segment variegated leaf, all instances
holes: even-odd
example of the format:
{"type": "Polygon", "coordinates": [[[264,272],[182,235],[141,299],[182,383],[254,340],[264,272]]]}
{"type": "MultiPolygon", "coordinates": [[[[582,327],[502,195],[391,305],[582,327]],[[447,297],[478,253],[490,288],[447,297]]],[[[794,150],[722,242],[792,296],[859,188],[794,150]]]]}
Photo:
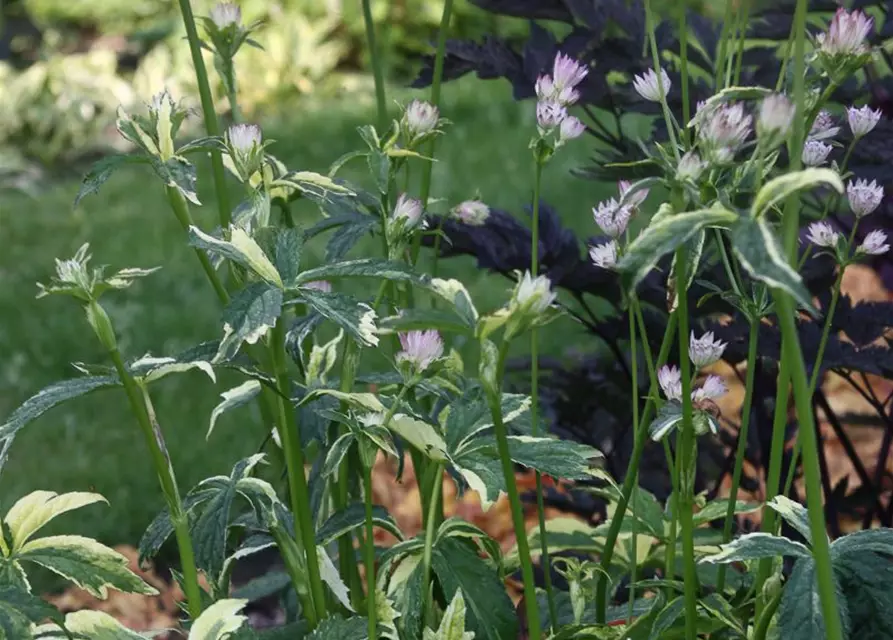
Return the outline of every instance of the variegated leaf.
{"type": "Polygon", "coordinates": [[[228,241],[217,238],[203,232],[195,226],[190,226],[189,231],[190,245],[216,253],[245,267],[275,287],[282,288],[283,284],[281,277],[276,268],[255,240],[240,228],[232,228],[230,240],[228,241]]]}
{"type": "Polygon", "coordinates": [[[30,538],[36,532],[54,518],[64,513],[98,502],[108,504],[104,497],[96,493],[78,492],[59,494],[49,491],[35,491],[25,496],[16,502],[4,518],[6,526],[13,540],[12,554],[18,551],[30,538]]]}
{"type": "Polygon", "coordinates": [[[189,633],[188,640],[224,640],[241,628],[248,618],[241,613],[247,602],[246,600],[230,599],[224,599],[216,602],[206,609],[202,613],[194,623],[189,633]]]}
{"type": "Polygon", "coordinates": [[[248,403],[260,394],[262,387],[261,383],[255,380],[249,380],[236,387],[228,390],[221,393],[222,402],[218,403],[213,409],[210,417],[208,430],[205,439],[209,439],[219,417],[224,413],[230,410],[244,405],[248,403]]]}
{"type": "Polygon", "coordinates": [[[243,343],[254,344],[264,336],[277,322],[281,313],[283,298],[282,290],[263,282],[253,282],[237,293],[223,311],[224,334],[213,362],[225,361],[234,357],[243,343]]]}
{"type": "MultiPolygon", "coordinates": [[[[150,636],[140,634],[125,627],[116,619],[105,612],[90,610],[83,610],[67,614],[64,621],[66,627],[75,638],[89,638],[89,640],[147,640],[150,636]]],[[[35,630],[34,637],[43,640],[70,640],[70,636],[57,626],[53,625],[43,625],[35,630]]]]}
{"type": "Polygon", "coordinates": [[[424,631],[424,640],[474,640],[475,636],[474,632],[465,631],[465,614],[466,610],[465,601],[461,590],[456,590],[452,600],[445,611],[437,632],[427,628],[424,631]]]}

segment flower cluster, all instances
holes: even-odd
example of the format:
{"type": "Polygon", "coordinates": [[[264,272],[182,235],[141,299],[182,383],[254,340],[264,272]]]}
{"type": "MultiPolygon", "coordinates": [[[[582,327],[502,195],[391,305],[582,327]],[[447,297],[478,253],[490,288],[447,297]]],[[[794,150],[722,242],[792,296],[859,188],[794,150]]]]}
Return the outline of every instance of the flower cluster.
{"type": "MultiPolygon", "coordinates": [[[[207,46],[219,56],[219,62],[223,63],[222,67],[230,70],[223,75],[227,76],[232,70],[232,60],[243,44],[248,43],[254,46],[259,46],[250,39],[250,35],[260,24],[256,23],[246,26],[242,25],[242,13],[239,6],[230,2],[220,2],[211,8],[209,16],[201,18],[206,37],[209,42],[207,46]]],[[[229,82],[230,78],[224,77],[224,82],[229,82]]]]}
{"type": "Polygon", "coordinates": [[[870,59],[871,51],[866,41],[874,26],[874,21],[860,10],[850,12],[840,7],[832,20],[826,33],[819,34],[816,38],[817,48],[817,61],[823,71],[835,81],[840,82],[863,65],[870,59]]]}
{"type": "MultiPolygon", "coordinates": [[[[680,369],[676,366],[665,366],[658,370],[658,382],[665,397],[669,401],[682,402],[682,383],[680,369]]],[[[691,392],[691,397],[694,402],[712,401],[720,398],[727,393],[727,389],[721,377],[716,375],[708,375],[701,386],[691,392]]]]}
{"type": "MultiPolygon", "coordinates": [[[[855,224],[876,210],[882,201],[884,194],[883,187],[877,184],[876,180],[869,181],[862,179],[847,182],[846,189],[848,203],[856,219],[855,224]]],[[[830,223],[823,221],[818,221],[810,224],[807,230],[807,239],[814,245],[821,248],[833,250],[839,263],[843,266],[848,262],[848,248],[845,243],[841,244],[841,234],[833,228],[830,223]]],[[[855,250],[855,255],[881,255],[889,251],[886,232],[879,230],[868,233],[862,243],[855,250]]]]}
{"type": "Polygon", "coordinates": [[[753,129],[753,117],[747,113],[743,104],[739,103],[729,103],[710,107],[699,103],[696,117],[698,122],[697,129],[697,136],[711,161],[720,165],[730,163],[751,134],[753,129]]]}
{"type": "Polygon", "coordinates": [[[235,124],[228,128],[225,135],[225,143],[236,174],[244,182],[249,182],[251,176],[261,168],[264,158],[264,146],[261,128],[253,124],[235,124]]]}
{"type": "Polygon", "coordinates": [[[579,93],[576,87],[584,80],[588,73],[588,68],[567,56],[558,52],[554,61],[552,74],[540,75],[535,84],[537,99],[536,114],[538,130],[541,139],[557,133],[553,148],[557,148],[563,144],[582,135],[585,131],[585,125],[577,118],[568,114],[567,109],[579,99],[579,93]]]}
{"type": "Polygon", "coordinates": [[[650,190],[646,188],[641,188],[634,191],[632,182],[622,180],[618,182],[619,199],[611,198],[598,204],[592,211],[595,222],[602,232],[612,238],[608,242],[590,247],[589,254],[594,264],[600,268],[611,269],[616,266],[620,250],[618,240],[626,231],[632,217],[647,198],[650,190]]]}

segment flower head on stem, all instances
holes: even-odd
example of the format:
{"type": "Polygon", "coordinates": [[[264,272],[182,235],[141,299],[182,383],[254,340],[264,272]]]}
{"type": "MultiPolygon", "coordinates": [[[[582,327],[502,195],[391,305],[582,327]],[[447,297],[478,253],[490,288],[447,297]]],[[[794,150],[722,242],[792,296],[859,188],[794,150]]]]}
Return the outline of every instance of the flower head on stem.
{"type": "Polygon", "coordinates": [[[467,200],[454,207],[451,212],[453,217],[464,224],[471,226],[482,226],[487,220],[490,213],[489,207],[484,203],[478,200],[467,200]]]}
{"type": "MultiPolygon", "coordinates": [[[[650,189],[640,189],[629,197],[628,204],[632,209],[636,209],[643,204],[649,195],[650,189]]],[[[621,200],[625,197],[632,187],[632,182],[625,180],[620,180],[618,183],[618,189],[621,200]]]]}
{"type": "Polygon", "coordinates": [[[817,35],[817,40],[821,52],[831,57],[844,56],[859,56],[868,52],[868,48],[865,42],[873,28],[874,20],[859,10],[849,12],[841,6],[836,13],[829,26],[828,32],[817,35]]]}
{"type": "Polygon", "coordinates": [[[224,29],[233,25],[237,26],[241,23],[242,15],[240,7],[233,3],[225,2],[220,2],[210,9],[210,17],[214,24],[220,29],[224,29]]]}
{"type": "Polygon", "coordinates": [[[621,207],[616,199],[612,198],[608,200],[601,202],[597,207],[593,208],[593,215],[596,223],[603,232],[612,238],[617,239],[625,232],[632,215],[632,208],[625,206],[621,207]]]}
{"type": "Polygon", "coordinates": [[[682,397],[682,386],[680,369],[676,366],[663,365],[658,371],[657,374],[659,384],[667,400],[674,401],[680,401],[682,397]]]}
{"type": "Polygon", "coordinates": [[[851,107],[847,109],[847,118],[849,126],[853,135],[857,139],[863,137],[874,130],[879,121],[882,114],[881,110],[875,110],[866,105],[860,108],[851,107]]]}
{"type": "Polygon", "coordinates": [[[590,247],[589,254],[594,264],[599,267],[605,269],[611,269],[616,266],[618,255],[618,246],[616,241],[613,239],[605,243],[590,247]]]}
{"type": "Polygon", "coordinates": [[[873,180],[869,183],[866,179],[858,179],[855,181],[848,181],[846,188],[847,196],[851,209],[856,217],[861,219],[875,211],[882,201],[884,194],[884,189],[873,180]]]}
{"type": "Polygon", "coordinates": [[[425,101],[414,99],[405,109],[401,123],[401,127],[410,145],[416,144],[423,138],[436,131],[440,118],[438,107],[425,101]]]}
{"type": "Polygon", "coordinates": [[[827,222],[819,221],[810,224],[808,228],[807,239],[815,245],[820,247],[833,248],[837,246],[840,236],[827,222]]]}
{"type": "Polygon", "coordinates": [[[671,88],[671,82],[669,77],[665,70],[661,68],[659,78],[653,69],[649,69],[643,74],[635,75],[633,85],[636,92],[644,99],[653,102],[661,102],[664,96],[668,95],[671,88]]]}
{"type": "Polygon", "coordinates": [[[716,375],[709,375],[700,387],[696,389],[692,392],[692,400],[697,403],[707,400],[715,400],[720,398],[727,393],[727,388],[721,377],[716,375]]]}
{"type": "Polygon", "coordinates": [[[422,373],[443,356],[444,347],[442,339],[436,330],[427,330],[423,331],[412,331],[398,334],[402,349],[396,356],[398,364],[407,363],[417,375],[422,373]]]}
{"type": "Polygon", "coordinates": [[[716,339],[712,331],[708,331],[700,338],[695,338],[693,331],[690,337],[689,355],[692,362],[697,368],[706,367],[715,363],[721,358],[728,344],[716,339]]]}
{"type": "Polygon", "coordinates": [[[780,143],[784,140],[791,128],[795,113],[795,106],[787,97],[781,94],[773,94],[764,99],[761,104],[757,124],[757,130],[761,140],[773,147],[780,143]]]}
{"type": "Polygon", "coordinates": [[[827,110],[823,110],[818,113],[815,119],[808,135],[808,140],[816,141],[819,140],[825,140],[833,138],[840,132],[840,128],[836,123],[832,115],[827,110]]]}
{"type": "Polygon", "coordinates": [[[874,230],[867,234],[861,245],[856,250],[856,254],[865,254],[875,256],[881,255],[886,253],[890,250],[890,246],[887,242],[887,235],[884,231],[878,230],[874,230]]]}
{"type": "Polygon", "coordinates": [[[832,149],[831,145],[826,144],[818,140],[811,139],[806,141],[802,153],[802,161],[804,165],[811,167],[819,166],[825,163],[832,149]]]}

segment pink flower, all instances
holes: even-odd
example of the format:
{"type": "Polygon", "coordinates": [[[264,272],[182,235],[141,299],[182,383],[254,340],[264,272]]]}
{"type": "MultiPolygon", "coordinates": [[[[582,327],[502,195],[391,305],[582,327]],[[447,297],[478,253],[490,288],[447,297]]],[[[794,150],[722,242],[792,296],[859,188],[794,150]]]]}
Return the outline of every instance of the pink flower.
{"type": "Polygon", "coordinates": [[[866,39],[873,28],[873,19],[867,16],[860,10],[849,12],[840,7],[831,22],[827,33],[820,34],[816,37],[821,51],[831,56],[846,55],[860,55],[867,52],[866,39]]]}
{"type": "Polygon", "coordinates": [[[427,102],[421,100],[415,99],[406,108],[403,119],[404,127],[409,138],[417,138],[431,132],[436,128],[439,121],[439,111],[437,107],[427,102]]]}
{"type": "Polygon", "coordinates": [[[706,400],[715,400],[721,397],[727,393],[727,389],[721,377],[714,375],[710,375],[705,380],[701,387],[692,392],[692,400],[695,402],[706,400]]]}
{"type": "Polygon", "coordinates": [[[469,200],[461,203],[455,207],[452,211],[453,216],[464,224],[471,226],[480,226],[484,224],[489,216],[490,210],[488,206],[479,200],[469,200]]]}
{"type": "Polygon", "coordinates": [[[442,357],[444,348],[443,342],[437,330],[426,330],[424,331],[412,331],[399,334],[399,339],[403,350],[396,355],[397,363],[408,362],[419,373],[425,371],[429,366],[442,357]]]}
{"type": "Polygon", "coordinates": [[[822,221],[811,223],[808,228],[807,239],[817,246],[828,248],[833,248],[837,246],[839,234],[833,230],[830,224],[822,221]]]}
{"type": "Polygon", "coordinates": [[[875,211],[883,199],[884,193],[884,189],[873,180],[869,183],[866,179],[858,179],[854,182],[852,181],[848,182],[846,189],[850,207],[856,217],[861,218],[875,211]]]}
{"type": "Polygon", "coordinates": [[[667,400],[673,400],[680,401],[682,397],[682,390],[681,373],[678,367],[665,365],[658,370],[657,377],[662,390],[667,400]]]}
{"type": "Polygon", "coordinates": [[[577,118],[573,116],[567,116],[560,122],[559,129],[559,141],[562,143],[579,137],[585,132],[586,128],[584,124],[577,118]]]}
{"type": "Polygon", "coordinates": [[[697,368],[705,367],[715,363],[720,359],[727,345],[727,343],[714,339],[714,332],[707,332],[700,338],[696,339],[692,331],[690,338],[689,355],[692,362],[697,368]]]}
{"type": "Polygon", "coordinates": [[[643,74],[635,75],[633,85],[636,92],[643,98],[649,101],[656,102],[661,102],[662,98],[669,93],[671,86],[671,82],[669,77],[665,70],[661,67],[660,74],[660,80],[654,70],[650,69],[643,74]]]}
{"type": "Polygon", "coordinates": [[[536,108],[537,124],[542,132],[547,132],[552,130],[559,125],[567,116],[567,110],[558,102],[553,100],[539,101],[536,108]]]}
{"type": "Polygon", "coordinates": [[[856,249],[857,253],[862,253],[875,256],[884,254],[890,250],[890,247],[887,243],[887,237],[886,233],[880,230],[876,230],[867,234],[861,245],[856,249]]]}
{"type": "Polygon", "coordinates": [[[612,238],[618,238],[625,232],[632,214],[632,209],[626,206],[620,207],[618,202],[613,197],[607,201],[600,203],[593,211],[594,218],[596,223],[603,232],[612,238]]]}
{"type": "Polygon", "coordinates": [[[401,194],[396,202],[392,217],[394,221],[404,220],[404,228],[413,228],[419,224],[423,214],[423,210],[421,201],[410,197],[405,194],[401,194]]]}
{"type": "Polygon", "coordinates": [[[589,255],[595,265],[604,269],[611,269],[616,265],[617,261],[618,246],[615,240],[612,240],[603,244],[590,247],[589,255]]]}
{"type": "MultiPolygon", "coordinates": [[[[640,189],[629,197],[627,204],[632,208],[637,208],[642,205],[649,195],[650,189],[640,189]]],[[[622,201],[632,186],[632,182],[625,180],[620,180],[618,183],[618,189],[622,201]]]]}
{"type": "Polygon", "coordinates": [[[573,59],[559,52],[554,59],[552,79],[555,90],[559,92],[567,88],[574,89],[588,74],[588,70],[584,65],[573,59]]]}
{"type": "Polygon", "coordinates": [[[818,140],[810,139],[805,144],[802,153],[802,161],[804,165],[811,167],[818,166],[825,163],[833,147],[818,140]]]}
{"type": "Polygon", "coordinates": [[[864,136],[871,132],[876,126],[879,121],[882,114],[881,110],[874,110],[866,105],[860,108],[851,107],[847,109],[847,117],[849,125],[854,137],[859,138],[864,136]]]}

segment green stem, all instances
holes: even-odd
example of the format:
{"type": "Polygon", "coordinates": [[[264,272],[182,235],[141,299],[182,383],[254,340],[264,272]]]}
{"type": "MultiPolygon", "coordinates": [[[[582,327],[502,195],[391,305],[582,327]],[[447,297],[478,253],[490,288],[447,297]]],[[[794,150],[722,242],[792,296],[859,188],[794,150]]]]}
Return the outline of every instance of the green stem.
{"type": "Polygon", "coordinates": [[[753,636],[753,640],[765,640],[773,618],[780,604],[784,591],[780,588],[778,591],[767,604],[756,624],[753,636]]]}
{"type": "MultiPolygon", "coordinates": [[[[206,253],[201,249],[195,247],[195,253],[202,267],[220,302],[225,306],[229,303],[230,297],[206,253]]],[[[171,208],[184,230],[188,230],[193,224],[186,200],[176,188],[166,185],[165,190],[171,208]]]]}
{"type": "Polygon", "coordinates": [[[281,524],[272,527],[270,531],[279,551],[287,572],[292,581],[293,587],[301,605],[301,614],[311,627],[315,627],[319,620],[310,593],[298,586],[306,584],[306,573],[300,550],[296,542],[288,533],[281,524]]]}
{"type": "Polygon", "coordinates": [[[317,618],[322,620],[326,615],[325,592],[322,581],[315,537],[315,530],[310,505],[309,492],[305,475],[305,461],[299,435],[295,412],[290,400],[291,388],[287,365],[287,356],[285,348],[285,317],[280,317],[271,332],[270,341],[271,358],[279,392],[277,396],[279,413],[278,431],[285,455],[291,505],[293,513],[295,529],[304,548],[311,595],[317,618]]]}
{"type": "Polygon", "coordinates": [[[694,550],[694,527],[693,522],[694,492],[694,473],[695,461],[693,457],[696,446],[693,421],[693,407],[691,395],[692,373],[688,350],[689,342],[689,332],[687,291],[686,287],[688,266],[688,256],[685,248],[681,247],[676,251],[677,283],[681,284],[678,293],[678,331],[679,353],[682,384],[682,418],[679,442],[681,450],[677,451],[677,465],[681,470],[679,482],[679,515],[683,546],[684,576],[685,624],[687,640],[695,640],[697,636],[697,611],[698,583],[694,550]]]}
{"type": "Polygon", "coordinates": [[[364,500],[365,510],[365,544],[364,548],[367,589],[367,602],[368,636],[369,640],[377,640],[377,621],[375,565],[375,550],[373,524],[372,483],[372,464],[363,469],[364,500]]]}
{"type": "MultiPolygon", "coordinates": [[[[729,497],[729,502],[723,526],[723,544],[728,543],[731,538],[731,532],[739,487],[747,445],[756,368],[759,324],[759,319],[754,318],[750,321],[748,346],[747,367],[745,383],[745,394],[741,410],[741,422],[739,430],[736,456],[729,497]]],[[[723,594],[727,569],[727,564],[720,564],[718,571],[717,584],[717,592],[723,594]]]]}
{"type": "Polygon", "coordinates": [[[237,94],[236,80],[234,64],[234,60],[229,60],[224,64],[225,74],[226,74],[225,81],[227,89],[227,97],[233,122],[237,124],[242,122],[242,116],[238,105],[237,94]]]}
{"type": "Polygon", "coordinates": [[[660,59],[655,36],[653,10],[651,6],[651,0],[645,0],[646,28],[648,32],[653,65],[661,95],[661,106],[673,152],[678,163],[680,156],[674,125],[674,121],[666,99],[667,88],[663,87],[660,59]]]}
{"type": "Polygon", "coordinates": [[[747,35],[747,29],[749,22],[749,17],[751,6],[751,0],[742,0],[743,4],[743,8],[741,24],[741,31],[738,43],[738,50],[735,64],[734,81],[734,85],[739,85],[744,51],[744,46],[747,35]]]}
{"type": "MultiPolygon", "coordinates": [[[[672,491],[669,502],[670,504],[670,528],[669,537],[666,549],[665,564],[665,579],[672,580],[675,578],[676,570],[676,562],[675,564],[679,508],[678,501],[679,492],[678,481],[676,470],[676,462],[674,461],[668,437],[665,437],[662,441],[666,458],[668,473],[671,479],[672,491]]],[[[674,593],[671,587],[667,593],[674,593]]]]}
{"type": "MultiPolygon", "coordinates": [[[[447,36],[452,10],[453,0],[445,0],[438,33],[437,49],[435,55],[433,74],[429,102],[436,107],[439,107],[447,36]]],[[[434,158],[436,149],[436,137],[432,137],[429,141],[424,155],[432,160],[424,162],[420,191],[420,200],[426,209],[429,200],[434,158]]],[[[416,264],[421,244],[421,235],[417,235],[412,250],[412,263],[416,264]]],[[[434,260],[436,261],[440,238],[438,234],[435,238],[435,249],[434,260]]],[[[436,277],[436,262],[433,275],[436,277]]]]}
{"type": "Polygon", "coordinates": [[[679,26],[678,30],[680,41],[681,75],[682,111],[683,124],[681,134],[686,148],[689,148],[689,129],[687,125],[690,118],[689,75],[687,55],[688,41],[687,15],[686,8],[688,3],[682,2],[678,2],[679,18],[679,26]]]}
{"type": "MultiPolygon", "coordinates": [[[[206,68],[203,60],[200,40],[196,28],[190,0],[179,0],[183,21],[186,31],[198,86],[206,131],[209,136],[220,136],[220,130],[211,92],[206,68]]],[[[210,152],[213,177],[218,204],[218,210],[220,225],[225,229],[229,227],[230,221],[230,210],[229,195],[226,188],[224,167],[221,152],[215,149],[210,152]]]]}
{"type": "MultiPolygon", "coordinates": [[[[542,569],[550,619],[549,628],[553,630],[558,621],[557,607],[552,583],[550,558],[548,545],[542,479],[540,472],[535,470],[535,499],[536,499],[542,569]]],[[[543,164],[536,159],[535,166],[531,229],[531,275],[535,277],[538,273],[539,223],[539,205],[543,164]]],[[[539,408],[538,385],[539,380],[538,363],[538,332],[536,327],[531,327],[531,336],[531,436],[537,437],[539,429],[539,408]]]]}
{"type": "Polygon", "coordinates": [[[727,0],[722,29],[719,44],[719,49],[716,60],[716,65],[714,71],[714,85],[715,91],[719,91],[721,85],[726,59],[733,21],[733,5],[736,0],[727,0]]]}
{"type": "MultiPolygon", "coordinates": [[[[607,578],[605,574],[609,570],[617,540],[633,489],[636,484],[639,465],[647,437],[635,438],[634,446],[621,490],[621,495],[611,520],[600,562],[603,572],[599,572],[596,589],[596,622],[604,624],[607,607],[607,578]]],[[[657,368],[665,363],[672,344],[678,318],[678,312],[672,312],[669,317],[667,326],[657,360],[657,368]]],[[[654,412],[654,399],[659,389],[656,378],[652,381],[648,399],[639,424],[634,427],[645,434],[654,412]]]]}
{"type": "Polygon", "coordinates": [[[507,430],[503,421],[500,397],[506,359],[509,343],[504,341],[499,351],[496,374],[496,390],[487,393],[493,422],[498,453],[501,463],[507,493],[511,509],[513,525],[521,568],[524,591],[524,597],[530,640],[539,640],[542,636],[533,570],[522,505],[515,479],[514,468],[509,449],[507,430]]]}
{"type": "MultiPolygon", "coordinates": [[[[635,303],[631,301],[628,313],[630,340],[630,361],[632,392],[632,417],[634,426],[639,424],[639,398],[638,375],[638,361],[636,331],[636,318],[635,303]]],[[[631,624],[633,613],[633,606],[635,598],[635,589],[637,562],[637,485],[634,484],[632,498],[632,555],[630,565],[630,593],[628,607],[628,624],[631,624]]],[[[634,438],[646,438],[646,434],[637,428],[634,434],[634,438]]]]}
{"type": "Polygon", "coordinates": [[[363,11],[367,42],[369,49],[375,87],[379,132],[381,136],[388,126],[388,121],[381,55],[376,43],[375,27],[371,10],[371,0],[362,0],[363,11]]]}
{"type": "Polygon", "coordinates": [[[422,602],[423,606],[421,619],[424,626],[428,626],[428,617],[434,610],[431,600],[431,590],[429,586],[431,571],[431,564],[433,547],[438,521],[437,517],[440,497],[442,493],[442,477],[443,465],[439,463],[434,465],[433,470],[434,481],[432,485],[425,526],[425,538],[423,556],[423,562],[422,587],[424,591],[422,602]]]}
{"type": "Polygon", "coordinates": [[[194,620],[202,613],[201,589],[199,585],[187,515],[184,511],[173,470],[164,442],[160,427],[155,419],[150,397],[147,390],[138,385],[126,367],[119,351],[115,348],[109,351],[112,362],[122,383],[132,411],[136,417],[151,455],[152,461],[170,512],[181,562],[185,593],[190,617],[194,620]]]}

